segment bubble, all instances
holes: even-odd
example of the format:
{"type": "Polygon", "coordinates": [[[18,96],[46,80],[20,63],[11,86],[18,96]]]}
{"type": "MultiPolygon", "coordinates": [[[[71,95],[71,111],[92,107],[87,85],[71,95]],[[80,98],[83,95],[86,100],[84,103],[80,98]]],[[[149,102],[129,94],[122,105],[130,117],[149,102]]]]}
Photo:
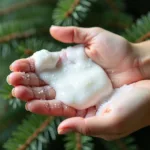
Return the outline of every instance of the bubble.
{"type": "Polygon", "coordinates": [[[69,106],[65,105],[64,104],[64,108],[65,110],[69,108],[69,106]]]}
{"type": "Polygon", "coordinates": [[[48,102],[45,102],[44,105],[46,109],[50,110],[51,108],[48,102]]]}
{"type": "Polygon", "coordinates": [[[37,93],[40,94],[44,94],[44,90],[41,90],[37,93]]]}
{"type": "Polygon", "coordinates": [[[62,107],[58,104],[56,103],[54,103],[53,107],[56,108],[60,108],[62,107]]]}
{"type": "Polygon", "coordinates": [[[35,91],[36,97],[37,98],[41,100],[42,99],[46,99],[45,93],[44,89],[42,89],[38,91],[35,91]]]}
{"type": "Polygon", "coordinates": [[[26,80],[30,80],[30,74],[26,74],[26,76],[25,74],[26,80]]]}

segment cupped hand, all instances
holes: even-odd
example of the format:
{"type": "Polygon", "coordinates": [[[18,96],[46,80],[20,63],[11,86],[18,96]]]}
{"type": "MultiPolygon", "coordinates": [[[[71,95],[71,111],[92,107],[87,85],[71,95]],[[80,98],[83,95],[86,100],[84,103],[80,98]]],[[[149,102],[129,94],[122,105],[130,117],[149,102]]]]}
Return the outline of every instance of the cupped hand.
{"type": "Polygon", "coordinates": [[[67,27],[57,27],[55,26],[50,28],[50,32],[51,34],[55,39],[65,43],[71,43],[84,44],[85,46],[85,51],[88,56],[89,57],[95,62],[101,66],[106,72],[111,80],[114,87],[119,87],[125,84],[130,84],[137,81],[144,79],[149,79],[150,75],[150,71],[149,70],[145,70],[143,67],[142,61],[138,54],[138,52],[135,48],[135,44],[128,42],[127,40],[120,36],[98,27],[90,28],[67,27]]]}
{"type": "Polygon", "coordinates": [[[150,113],[149,111],[150,91],[150,86],[149,88],[150,81],[148,80],[138,81],[144,79],[145,79],[145,73],[143,73],[136,53],[133,49],[132,44],[127,41],[123,38],[119,36],[107,31],[100,28],[92,28],[62,27],[52,27],[50,31],[51,35],[58,40],[68,43],[81,43],[85,45],[86,49],[86,53],[91,59],[104,68],[112,82],[114,87],[120,87],[125,84],[133,84],[133,90],[128,93],[124,92],[116,99],[114,101],[112,105],[107,105],[101,112],[97,117],[96,114],[96,107],[92,107],[85,110],[76,110],[70,107],[65,105],[61,102],[59,100],[55,100],[55,96],[56,94],[54,89],[38,78],[35,71],[34,61],[30,58],[18,60],[13,63],[9,68],[14,72],[10,74],[7,79],[9,83],[15,87],[12,91],[13,96],[21,99],[27,101],[26,109],[34,113],[50,115],[56,116],[60,116],[73,117],[64,121],[60,124],[57,131],[61,134],[71,131],[76,131],[85,134],[103,138],[107,140],[111,140],[123,137],[145,126],[149,125],[149,121],[148,117],[150,113]]]}

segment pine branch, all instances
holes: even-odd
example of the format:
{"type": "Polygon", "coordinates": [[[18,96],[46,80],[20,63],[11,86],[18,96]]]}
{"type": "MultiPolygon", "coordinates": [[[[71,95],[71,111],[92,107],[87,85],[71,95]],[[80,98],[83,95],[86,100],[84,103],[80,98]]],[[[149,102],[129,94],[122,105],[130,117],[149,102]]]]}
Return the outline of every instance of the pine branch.
{"type": "Polygon", "coordinates": [[[16,131],[12,134],[12,138],[11,138],[4,144],[4,148],[7,150],[16,150],[37,149],[40,144],[43,147],[51,141],[56,139],[57,133],[57,126],[60,122],[60,120],[59,118],[53,119],[55,118],[50,117],[35,115],[31,115],[27,118],[29,119],[24,120],[22,125],[20,125],[16,131]]]}
{"type": "Polygon", "coordinates": [[[59,25],[78,25],[78,23],[84,20],[88,13],[92,4],[95,0],[59,0],[55,9],[52,18],[53,16],[54,24],[59,25]]]}
{"type": "Polygon", "coordinates": [[[1,117],[0,122],[0,132],[1,132],[8,128],[8,126],[12,126],[11,125],[16,123],[20,123],[22,119],[22,116],[26,116],[28,113],[26,110],[25,112],[24,105],[20,105],[22,106],[20,107],[19,108],[14,110],[12,107],[7,104],[5,110],[5,114],[1,117]]]}
{"type": "Polygon", "coordinates": [[[43,23],[44,24],[48,22],[48,23],[51,22],[52,7],[53,6],[46,3],[42,3],[44,4],[34,6],[26,7],[28,8],[21,9],[10,14],[6,15],[0,17],[0,21],[2,22],[6,22],[10,21],[8,22],[15,21],[13,22],[24,20],[26,20],[26,22],[31,22],[32,18],[34,22],[36,18],[37,19],[39,18],[40,21],[40,18],[42,22],[45,17],[45,19],[43,23]]]}
{"type": "Polygon", "coordinates": [[[9,20],[10,14],[8,18],[2,19],[2,21],[0,25],[0,43],[7,42],[14,39],[19,38],[26,38],[35,34],[38,33],[47,31],[48,34],[48,30],[51,24],[51,16],[50,19],[47,19],[52,12],[52,11],[51,7],[47,6],[41,7],[42,6],[38,7],[35,8],[35,7],[24,9],[26,10],[21,10],[20,12],[15,14],[11,14],[11,20],[10,18],[9,20]],[[36,32],[37,31],[39,32],[36,32]]]}
{"type": "Polygon", "coordinates": [[[150,14],[149,12],[146,16],[142,16],[141,18],[137,20],[136,24],[132,25],[132,27],[126,30],[125,34],[123,36],[127,39],[132,42],[139,42],[144,41],[150,39],[150,32],[149,34],[150,28],[150,14]]]}
{"type": "Polygon", "coordinates": [[[76,133],[76,142],[77,140],[76,144],[77,142],[76,149],[78,150],[82,150],[81,138],[81,134],[80,133],[76,133]]]}
{"type": "Polygon", "coordinates": [[[46,118],[46,120],[38,127],[40,128],[38,128],[34,131],[30,137],[28,137],[28,139],[16,150],[25,150],[32,142],[39,134],[40,133],[46,128],[52,119],[53,118],[50,117],[46,118]]]}
{"type": "MultiPolygon", "coordinates": [[[[42,37],[38,37],[38,39],[34,37],[18,41],[14,40],[9,43],[3,44],[0,45],[0,61],[2,64],[7,63],[10,58],[10,57],[13,58],[12,56],[14,56],[14,59],[25,57],[27,57],[31,55],[36,51],[44,48],[51,51],[57,51],[61,49],[63,47],[61,46],[57,44],[57,46],[54,42],[50,42],[49,37],[47,38],[40,36],[42,37]],[[2,62],[1,61],[2,59],[4,61],[2,62]]],[[[6,85],[6,88],[5,85],[1,87],[5,91],[4,94],[6,93],[7,95],[11,94],[8,92],[11,92],[11,88],[9,89],[6,85]]],[[[5,95],[1,95],[1,93],[0,92],[0,96],[5,97],[5,95]]],[[[10,60],[12,61],[14,60],[10,60]]],[[[11,87],[10,85],[9,87],[11,87]]],[[[11,98],[10,96],[9,98],[11,98]]]]}
{"type": "MultiPolygon", "coordinates": [[[[12,107],[7,104],[5,107],[5,113],[4,113],[2,117],[1,115],[0,124],[0,140],[1,144],[7,141],[8,139],[9,137],[10,139],[11,134],[16,128],[19,123],[21,123],[22,119],[29,113],[26,111],[25,112],[24,106],[25,105],[23,105],[17,109],[14,110],[12,107]]],[[[1,104],[2,106],[2,101],[1,104]]]]}
{"type": "Polygon", "coordinates": [[[0,24],[0,38],[3,38],[1,37],[6,36],[13,33],[18,32],[19,32],[32,28],[32,26],[36,25],[37,26],[42,22],[38,19],[34,19],[34,21],[33,19],[31,23],[31,20],[28,22],[27,23],[25,19],[25,21],[23,20],[16,21],[14,22],[10,21],[6,22],[0,24]]]}
{"type": "Polygon", "coordinates": [[[70,17],[73,13],[77,6],[78,4],[79,6],[80,0],[74,0],[74,1],[71,6],[69,10],[66,12],[65,17],[70,17]]]}
{"type": "Polygon", "coordinates": [[[138,43],[138,42],[147,41],[145,40],[150,39],[150,32],[147,33],[135,41],[138,43]]]}
{"type": "Polygon", "coordinates": [[[28,7],[34,5],[35,7],[35,5],[47,2],[49,0],[28,0],[28,1],[16,3],[12,5],[7,8],[0,10],[0,16],[8,14],[23,8],[28,7]]]}
{"type": "Polygon", "coordinates": [[[8,42],[15,39],[22,38],[27,38],[35,34],[36,34],[36,30],[34,29],[30,29],[28,30],[23,32],[17,33],[12,33],[8,35],[4,36],[0,38],[0,43],[8,42]]]}
{"type": "Polygon", "coordinates": [[[12,86],[11,86],[6,83],[0,88],[0,97],[4,100],[9,100],[9,105],[11,105],[13,109],[15,109],[22,106],[23,102],[21,101],[17,98],[13,97],[11,92],[12,90],[12,86]]]}
{"type": "Polygon", "coordinates": [[[68,134],[65,138],[65,143],[66,141],[65,145],[65,149],[68,150],[92,150],[93,148],[92,137],[82,135],[79,133],[72,133],[68,134]]]}
{"type": "Polygon", "coordinates": [[[37,30],[35,29],[30,29],[23,32],[20,32],[12,33],[8,35],[4,36],[0,38],[0,43],[3,43],[8,42],[12,40],[17,39],[28,38],[36,34],[41,33],[44,32],[42,33],[46,32],[45,33],[47,32],[47,28],[40,28],[42,29],[38,29],[38,33],[37,32],[37,30]]]}

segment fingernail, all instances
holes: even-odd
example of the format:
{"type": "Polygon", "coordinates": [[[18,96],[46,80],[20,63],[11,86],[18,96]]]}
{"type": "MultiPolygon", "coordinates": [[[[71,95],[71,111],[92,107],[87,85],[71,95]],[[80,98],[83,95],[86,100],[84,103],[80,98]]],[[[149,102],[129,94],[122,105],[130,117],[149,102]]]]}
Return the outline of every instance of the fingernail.
{"type": "Polygon", "coordinates": [[[25,108],[27,111],[30,111],[31,107],[31,103],[26,103],[25,108]]]}
{"type": "Polygon", "coordinates": [[[13,88],[12,91],[12,96],[16,97],[15,96],[15,88],[13,88]]]}
{"type": "Polygon", "coordinates": [[[10,85],[11,85],[9,80],[9,76],[11,75],[8,75],[6,79],[7,83],[10,85]]]}
{"type": "Polygon", "coordinates": [[[58,134],[66,134],[72,132],[73,132],[73,130],[68,128],[64,128],[66,129],[60,129],[58,130],[58,134]]]}
{"type": "Polygon", "coordinates": [[[14,70],[12,69],[14,64],[15,64],[15,60],[9,67],[9,68],[12,72],[14,70]]]}
{"type": "Polygon", "coordinates": [[[12,65],[10,65],[9,68],[12,72],[12,65]]]}

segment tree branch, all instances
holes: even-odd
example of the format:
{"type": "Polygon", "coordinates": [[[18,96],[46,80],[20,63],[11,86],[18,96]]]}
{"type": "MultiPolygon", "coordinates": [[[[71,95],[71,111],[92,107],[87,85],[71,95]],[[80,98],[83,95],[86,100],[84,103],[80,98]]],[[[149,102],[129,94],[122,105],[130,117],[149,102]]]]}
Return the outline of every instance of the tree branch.
{"type": "Polygon", "coordinates": [[[76,133],[76,146],[77,150],[81,150],[82,149],[81,138],[81,134],[80,133],[76,133]]]}
{"type": "Polygon", "coordinates": [[[48,0],[39,0],[33,1],[29,0],[29,1],[17,3],[18,4],[13,4],[13,5],[5,9],[0,10],[0,16],[5,15],[20,9],[34,5],[42,3],[49,2],[48,0]]]}
{"type": "Polygon", "coordinates": [[[80,0],[74,0],[74,2],[71,7],[66,13],[65,16],[67,17],[71,16],[76,7],[80,2],[80,0]]]}
{"type": "MultiPolygon", "coordinates": [[[[37,33],[36,29],[29,29],[29,30],[22,32],[18,32],[14,33],[1,37],[0,38],[0,43],[8,42],[15,39],[22,38],[26,38],[31,36],[37,33]]],[[[48,30],[45,28],[41,28],[43,29],[39,29],[39,32],[44,32],[48,30]]]]}
{"type": "Polygon", "coordinates": [[[34,133],[26,140],[24,144],[20,146],[17,150],[26,150],[26,149],[31,143],[39,134],[41,132],[46,128],[52,119],[52,117],[48,117],[41,125],[40,127],[36,129],[34,133]]]}
{"type": "Polygon", "coordinates": [[[144,41],[149,38],[150,38],[150,32],[147,33],[138,39],[137,38],[136,43],[138,43],[144,41]]]}
{"type": "Polygon", "coordinates": [[[8,41],[19,38],[25,38],[29,37],[37,32],[36,31],[35,29],[31,29],[23,32],[18,33],[20,32],[10,34],[2,37],[0,39],[0,43],[8,42],[8,41]]]}

